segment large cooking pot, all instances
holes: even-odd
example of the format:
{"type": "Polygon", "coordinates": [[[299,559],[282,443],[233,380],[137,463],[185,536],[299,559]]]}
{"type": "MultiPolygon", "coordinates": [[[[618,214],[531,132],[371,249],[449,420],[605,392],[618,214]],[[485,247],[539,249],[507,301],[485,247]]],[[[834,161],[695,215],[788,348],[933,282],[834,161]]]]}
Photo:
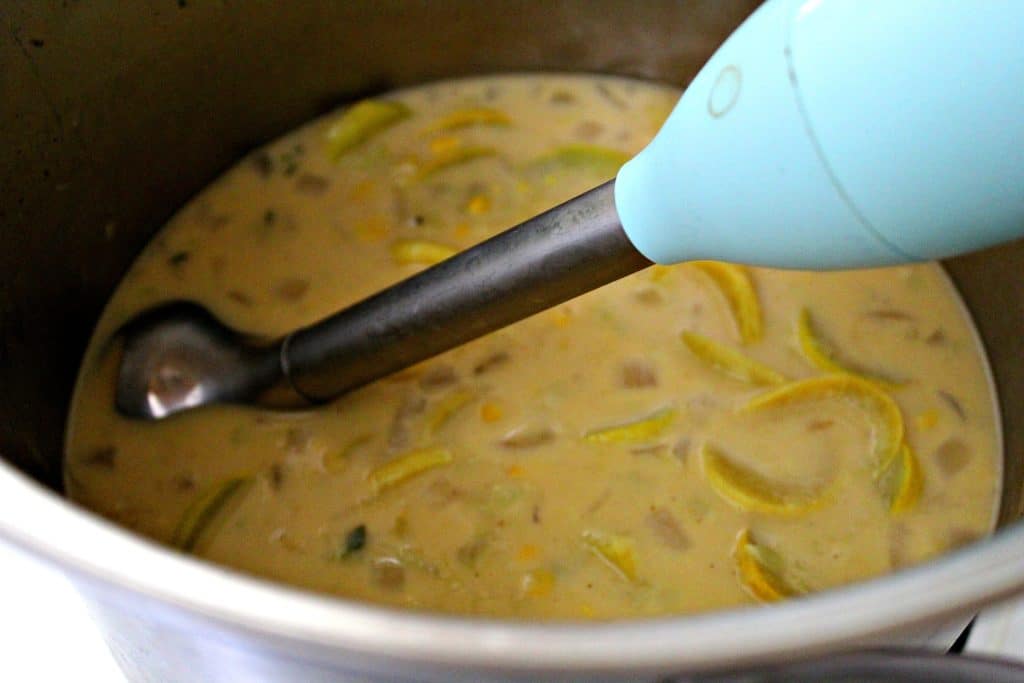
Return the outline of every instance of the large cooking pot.
{"type": "Polygon", "coordinates": [[[1024,246],[1018,244],[947,263],[980,327],[1002,397],[1006,450],[1004,493],[996,536],[914,570],[779,605],[680,618],[599,625],[528,624],[414,614],[313,595],[233,573],[173,552],[112,526],[60,498],[62,434],[72,382],[93,322],[132,257],[173,211],[253,144],[270,139],[331,106],[364,93],[447,76],[510,70],[592,70],[684,83],[756,3],[748,0],[553,1],[391,0],[332,2],[73,2],[9,0],[0,7],[0,453],[0,536],[62,567],[86,596],[120,663],[133,680],[216,681],[635,679],[769,663],[847,649],[975,609],[1024,587],[1024,527],[1010,524],[1020,515],[1024,459],[1024,246]]]}

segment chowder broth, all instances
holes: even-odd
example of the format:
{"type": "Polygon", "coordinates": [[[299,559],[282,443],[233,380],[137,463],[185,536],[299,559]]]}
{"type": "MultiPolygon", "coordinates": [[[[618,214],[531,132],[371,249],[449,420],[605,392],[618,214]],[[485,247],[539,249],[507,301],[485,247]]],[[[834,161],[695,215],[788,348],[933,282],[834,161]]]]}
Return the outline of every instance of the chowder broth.
{"type": "Polygon", "coordinates": [[[991,532],[1000,483],[1000,443],[993,389],[972,323],[944,272],[935,264],[853,272],[815,273],[754,269],[709,262],[648,269],[314,409],[292,413],[222,405],[152,423],[123,419],[113,408],[113,380],[119,356],[107,342],[114,329],[138,312],[174,298],[196,300],[234,328],[273,338],[306,325],[614,176],[619,165],[649,141],[678,97],[676,89],[601,76],[529,75],[449,81],[394,93],[324,117],[254,152],[184,207],[141,254],[112,298],[86,354],[70,416],[65,474],[70,498],[128,528],[213,562],[321,592],[404,607],[500,617],[606,619],[695,612],[799,596],[910,566],[991,532]]]}

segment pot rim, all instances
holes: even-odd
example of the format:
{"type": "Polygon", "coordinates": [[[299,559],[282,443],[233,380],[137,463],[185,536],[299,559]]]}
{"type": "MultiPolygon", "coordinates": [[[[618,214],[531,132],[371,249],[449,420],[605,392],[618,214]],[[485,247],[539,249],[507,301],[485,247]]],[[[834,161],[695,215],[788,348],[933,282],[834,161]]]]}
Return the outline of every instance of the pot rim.
{"type": "Polygon", "coordinates": [[[531,623],[406,611],[315,594],[235,572],[168,549],[80,509],[4,463],[0,467],[0,536],[67,570],[252,633],[416,665],[467,667],[479,670],[582,670],[597,672],[687,669],[693,670],[752,665],[846,648],[894,631],[960,615],[1024,589],[1024,524],[1013,524],[968,547],[898,573],[770,606],[741,608],[689,616],[599,623],[563,622],[531,623]]]}

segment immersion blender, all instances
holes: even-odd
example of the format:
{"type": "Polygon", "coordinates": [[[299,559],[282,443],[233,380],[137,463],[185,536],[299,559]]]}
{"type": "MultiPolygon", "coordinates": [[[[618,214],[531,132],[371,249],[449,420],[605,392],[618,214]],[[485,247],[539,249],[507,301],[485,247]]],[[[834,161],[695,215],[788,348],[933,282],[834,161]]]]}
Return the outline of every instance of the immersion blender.
{"type": "Polygon", "coordinates": [[[655,263],[711,259],[782,268],[833,269],[880,266],[943,258],[1024,236],[1024,3],[1016,0],[898,0],[884,3],[843,0],[769,0],[735,31],[693,80],[652,142],[624,166],[614,180],[484,242],[328,318],[271,343],[253,347],[194,304],[171,304],[144,314],[123,329],[124,353],[115,400],[126,415],[154,418],[212,402],[262,402],[275,386],[310,402],[321,402],[655,263]]]}

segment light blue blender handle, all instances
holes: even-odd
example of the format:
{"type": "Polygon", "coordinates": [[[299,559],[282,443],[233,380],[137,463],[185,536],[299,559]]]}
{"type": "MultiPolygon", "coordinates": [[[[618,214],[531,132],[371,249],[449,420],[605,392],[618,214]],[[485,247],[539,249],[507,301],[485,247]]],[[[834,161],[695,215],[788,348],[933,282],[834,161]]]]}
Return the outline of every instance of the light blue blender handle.
{"type": "Polygon", "coordinates": [[[1024,235],[1024,0],[809,0],[769,0],[728,39],[693,81],[652,143],[619,171],[615,188],[616,208],[627,235],[642,254],[659,264],[706,258],[791,268],[847,268],[940,258],[977,249],[1024,235]]]}

